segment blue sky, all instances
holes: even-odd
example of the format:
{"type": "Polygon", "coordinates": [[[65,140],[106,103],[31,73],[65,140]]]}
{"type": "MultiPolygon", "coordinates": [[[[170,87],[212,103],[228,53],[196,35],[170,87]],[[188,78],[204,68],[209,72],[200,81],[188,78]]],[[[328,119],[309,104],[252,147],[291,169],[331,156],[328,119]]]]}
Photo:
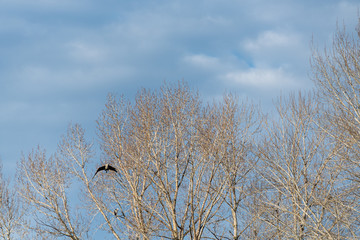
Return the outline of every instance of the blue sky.
{"type": "Polygon", "coordinates": [[[96,121],[105,103],[108,92],[123,94],[131,100],[139,87],[158,88],[165,81],[185,80],[193,87],[197,88],[205,99],[217,98],[227,91],[232,91],[243,97],[262,102],[266,108],[279,94],[294,90],[312,88],[312,83],[308,76],[311,39],[322,48],[326,42],[330,46],[337,22],[346,24],[349,31],[353,31],[357,22],[359,2],[354,0],[342,1],[315,1],[255,0],[241,1],[229,0],[177,1],[161,0],[147,1],[137,0],[133,1],[49,0],[0,0],[0,157],[5,168],[14,169],[22,153],[26,154],[39,144],[51,152],[55,150],[61,135],[65,133],[69,123],[80,123],[87,131],[90,138],[96,138],[96,121]]]}

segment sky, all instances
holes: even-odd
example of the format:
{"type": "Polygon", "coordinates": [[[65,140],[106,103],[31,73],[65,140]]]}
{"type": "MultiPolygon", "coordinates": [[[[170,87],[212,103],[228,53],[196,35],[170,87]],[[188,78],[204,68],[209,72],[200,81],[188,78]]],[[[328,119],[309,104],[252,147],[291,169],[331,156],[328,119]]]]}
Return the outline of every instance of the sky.
{"type": "Polygon", "coordinates": [[[141,87],[157,89],[166,81],[184,80],[192,87],[197,89],[205,100],[217,99],[229,91],[260,103],[267,108],[277,96],[293,91],[311,89],[313,84],[309,76],[310,70],[311,42],[322,48],[330,45],[337,25],[345,24],[350,33],[354,30],[358,20],[360,2],[356,0],[321,0],[317,1],[303,0],[197,0],[163,0],[143,1],[105,0],[101,1],[87,0],[0,0],[0,156],[5,172],[13,172],[22,154],[26,155],[40,144],[50,154],[56,150],[57,144],[70,123],[79,123],[85,128],[88,138],[96,140],[96,121],[103,108],[109,93],[123,95],[131,100],[141,87]]]}

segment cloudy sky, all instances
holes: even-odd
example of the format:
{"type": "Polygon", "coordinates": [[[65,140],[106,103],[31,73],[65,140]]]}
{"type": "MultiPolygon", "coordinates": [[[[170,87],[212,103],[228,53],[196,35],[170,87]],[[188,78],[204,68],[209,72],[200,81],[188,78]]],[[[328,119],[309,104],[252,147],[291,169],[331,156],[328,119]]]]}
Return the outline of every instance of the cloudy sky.
{"type": "Polygon", "coordinates": [[[311,39],[319,46],[330,45],[337,21],[346,25],[350,32],[356,27],[359,6],[359,0],[321,0],[317,1],[303,0],[246,0],[156,0],[150,1],[136,0],[132,1],[112,0],[95,1],[91,0],[0,0],[0,157],[5,168],[14,168],[22,153],[27,153],[39,144],[51,152],[55,150],[61,135],[65,133],[69,123],[79,123],[86,129],[89,136],[95,138],[95,122],[105,103],[108,92],[122,94],[132,99],[139,87],[157,88],[165,81],[174,81],[183,79],[199,90],[205,99],[218,98],[226,91],[233,91],[239,95],[261,102],[266,106],[281,92],[311,88],[313,83],[309,79],[309,63],[311,39]]]}

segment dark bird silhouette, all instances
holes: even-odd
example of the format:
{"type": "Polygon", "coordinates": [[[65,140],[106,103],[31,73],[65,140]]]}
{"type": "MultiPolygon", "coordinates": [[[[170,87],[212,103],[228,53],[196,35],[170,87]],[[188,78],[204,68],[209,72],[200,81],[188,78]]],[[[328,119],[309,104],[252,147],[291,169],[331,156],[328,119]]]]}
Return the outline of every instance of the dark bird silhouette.
{"type": "Polygon", "coordinates": [[[108,172],[109,170],[112,171],[117,172],[117,169],[114,167],[108,164],[104,164],[106,165],[99,167],[93,177],[94,178],[98,172],[105,170],[105,172],[108,172]]]}
{"type": "Polygon", "coordinates": [[[119,210],[120,209],[116,208],[113,213],[115,217],[116,215],[117,217],[117,214],[119,210]]]}

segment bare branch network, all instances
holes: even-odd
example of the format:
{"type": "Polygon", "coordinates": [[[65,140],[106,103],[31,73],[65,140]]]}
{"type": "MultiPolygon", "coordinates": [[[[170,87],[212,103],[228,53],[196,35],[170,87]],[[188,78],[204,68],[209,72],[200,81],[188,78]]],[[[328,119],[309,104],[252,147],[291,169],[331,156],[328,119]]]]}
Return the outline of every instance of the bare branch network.
{"type": "Polygon", "coordinates": [[[360,239],[360,194],[359,190],[360,172],[360,37],[350,35],[339,29],[331,48],[322,53],[315,49],[311,61],[316,91],[309,93],[302,92],[279,98],[276,104],[277,114],[271,118],[263,114],[259,106],[230,94],[225,94],[220,102],[204,103],[198,93],[183,82],[165,84],[158,90],[140,90],[133,101],[111,95],[97,122],[99,148],[86,138],[84,130],[78,124],[71,125],[58,145],[58,151],[50,156],[40,146],[19,161],[15,184],[0,175],[0,239],[94,239],[98,236],[106,236],[110,239],[195,239],[299,239],[360,239]]]}

